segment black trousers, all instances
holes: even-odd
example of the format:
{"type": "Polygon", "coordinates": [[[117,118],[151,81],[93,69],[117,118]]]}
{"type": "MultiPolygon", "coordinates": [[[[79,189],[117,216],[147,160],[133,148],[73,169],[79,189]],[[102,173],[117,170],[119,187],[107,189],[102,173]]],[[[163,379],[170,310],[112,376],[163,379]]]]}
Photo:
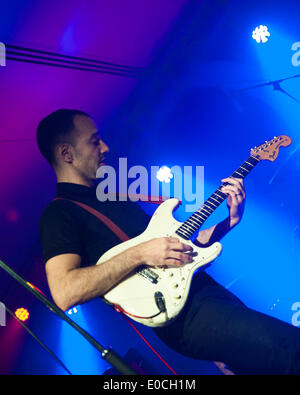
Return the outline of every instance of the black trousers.
{"type": "Polygon", "coordinates": [[[234,295],[214,280],[204,272],[200,272],[193,281],[188,300],[181,314],[174,322],[167,326],[153,329],[156,333],[169,347],[182,354],[189,357],[203,360],[224,362],[235,374],[300,374],[300,329],[282,321],[248,308],[234,295]]]}

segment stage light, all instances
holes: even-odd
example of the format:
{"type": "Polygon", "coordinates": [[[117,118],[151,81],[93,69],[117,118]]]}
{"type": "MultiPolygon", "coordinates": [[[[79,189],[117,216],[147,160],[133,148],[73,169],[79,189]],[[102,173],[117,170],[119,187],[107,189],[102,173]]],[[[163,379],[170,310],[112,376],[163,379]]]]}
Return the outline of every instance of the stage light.
{"type": "Polygon", "coordinates": [[[78,311],[78,306],[74,307],[68,310],[67,313],[69,315],[76,314],[78,311]]]}
{"type": "Polygon", "coordinates": [[[270,32],[268,31],[268,27],[263,25],[258,26],[260,27],[256,27],[256,28],[252,33],[252,38],[256,40],[258,44],[259,43],[262,42],[262,43],[266,43],[268,40],[267,36],[268,37],[270,37],[270,32]]]}
{"type": "Polygon", "coordinates": [[[173,175],[169,167],[165,166],[163,166],[157,171],[156,176],[157,179],[162,182],[170,183],[170,181],[173,177],[173,175]]]}
{"type": "Polygon", "coordinates": [[[15,316],[20,320],[22,321],[26,321],[29,317],[29,311],[25,308],[18,308],[15,312],[15,316]]]}

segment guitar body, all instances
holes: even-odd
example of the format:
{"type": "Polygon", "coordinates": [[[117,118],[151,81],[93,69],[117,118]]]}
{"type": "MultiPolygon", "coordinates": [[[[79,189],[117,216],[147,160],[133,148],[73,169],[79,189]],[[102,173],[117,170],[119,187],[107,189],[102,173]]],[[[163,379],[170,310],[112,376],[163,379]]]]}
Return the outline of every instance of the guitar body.
{"type": "Polygon", "coordinates": [[[206,248],[201,248],[196,246],[189,240],[184,239],[174,233],[182,223],[175,220],[173,216],[173,212],[179,203],[179,199],[168,199],[158,207],[151,219],[145,231],[140,235],[134,238],[124,242],[114,247],[101,256],[97,263],[100,264],[123,252],[129,248],[158,237],[172,236],[193,247],[193,261],[179,268],[171,267],[146,267],[128,276],[108,292],[104,295],[104,299],[111,304],[121,307],[122,311],[136,321],[151,327],[165,326],[177,317],[185,304],[189,293],[190,286],[194,272],[200,267],[209,263],[215,259],[220,253],[222,249],[221,244],[217,242],[206,248]]]}

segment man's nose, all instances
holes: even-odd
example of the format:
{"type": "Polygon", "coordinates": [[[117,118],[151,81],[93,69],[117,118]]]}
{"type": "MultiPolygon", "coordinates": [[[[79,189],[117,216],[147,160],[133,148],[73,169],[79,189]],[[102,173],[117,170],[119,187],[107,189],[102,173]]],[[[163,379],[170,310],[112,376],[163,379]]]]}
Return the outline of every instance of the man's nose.
{"type": "Polygon", "coordinates": [[[102,140],[100,142],[100,150],[101,154],[105,153],[109,151],[109,148],[106,143],[102,140]]]}

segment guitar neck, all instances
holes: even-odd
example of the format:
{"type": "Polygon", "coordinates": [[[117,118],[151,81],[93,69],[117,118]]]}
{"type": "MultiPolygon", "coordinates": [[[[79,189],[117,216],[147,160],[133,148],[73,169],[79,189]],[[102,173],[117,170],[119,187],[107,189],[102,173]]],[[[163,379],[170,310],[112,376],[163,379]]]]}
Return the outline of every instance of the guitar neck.
{"type": "MultiPolygon", "coordinates": [[[[227,195],[221,191],[222,186],[228,185],[228,183],[223,183],[206,201],[198,210],[194,213],[179,227],[175,233],[186,240],[190,239],[193,234],[199,229],[208,218],[219,206],[227,197],[227,195]]],[[[251,170],[261,161],[253,156],[250,156],[238,169],[233,172],[232,177],[239,178],[245,178],[251,171],[251,170]]]]}

